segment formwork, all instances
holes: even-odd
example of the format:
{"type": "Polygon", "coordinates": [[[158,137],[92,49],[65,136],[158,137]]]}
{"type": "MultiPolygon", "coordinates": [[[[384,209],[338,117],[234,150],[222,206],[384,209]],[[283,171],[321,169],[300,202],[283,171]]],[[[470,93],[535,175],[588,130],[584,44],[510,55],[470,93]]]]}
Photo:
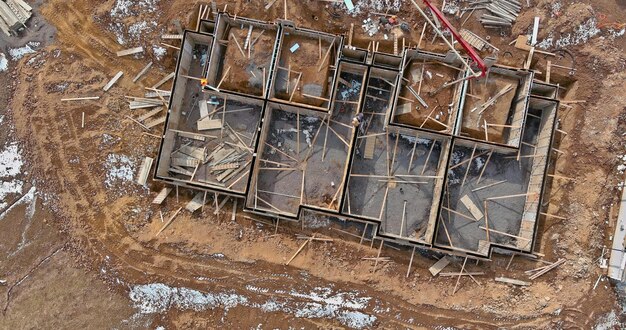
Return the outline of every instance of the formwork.
{"type": "Polygon", "coordinates": [[[155,177],[172,184],[245,198],[244,211],[300,222],[316,214],[365,225],[361,241],[367,236],[400,245],[415,246],[487,259],[495,247],[532,254],[552,147],[558,103],[558,86],[533,82],[533,72],[492,65],[485,78],[471,79],[459,60],[452,55],[405,48],[395,55],[345,45],[343,37],[299,27],[288,21],[262,22],[220,13],[214,21],[201,21],[198,32],[185,31],[155,177]],[[207,86],[202,88],[197,81],[207,78],[207,86]]]}

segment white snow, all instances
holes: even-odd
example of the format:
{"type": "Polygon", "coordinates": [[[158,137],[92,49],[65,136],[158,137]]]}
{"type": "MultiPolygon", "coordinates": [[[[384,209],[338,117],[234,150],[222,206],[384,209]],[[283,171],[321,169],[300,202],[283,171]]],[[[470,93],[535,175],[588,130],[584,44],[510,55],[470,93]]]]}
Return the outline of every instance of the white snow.
{"type": "Polygon", "coordinates": [[[153,52],[157,60],[158,61],[159,61],[165,56],[167,51],[166,50],[164,47],[158,46],[152,46],[153,52]]]}
{"type": "Polygon", "coordinates": [[[314,318],[331,318],[337,320],[347,327],[359,329],[373,326],[378,318],[360,311],[366,308],[371,298],[367,297],[359,297],[357,292],[336,292],[329,288],[316,288],[311,292],[303,293],[293,290],[288,293],[276,291],[272,294],[269,289],[248,285],[246,289],[257,294],[263,294],[272,297],[261,303],[253,303],[245,296],[233,293],[223,293],[203,292],[187,288],[181,288],[171,287],[161,283],[154,283],[150,284],[132,286],[129,295],[135,307],[143,314],[162,313],[171,308],[176,308],[180,310],[191,310],[199,311],[216,308],[222,308],[226,310],[238,306],[245,306],[259,309],[265,312],[274,312],[278,311],[299,317],[314,318]]]}
{"type": "Polygon", "coordinates": [[[104,166],[107,171],[106,176],[105,185],[110,188],[116,183],[122,181],[132,181],[134,176],[135,168],[135,162],[125,155],[109,154],[105,162],[104,166]]]}
{"type": "MultiPolygon", "coordinates": [[[[35,209],[36,197],[35,192],[36,194],[36,189],[33,185],[30,190],[12,205],[8,209],[4,210],[2,214],[0,214],[0,220],[2,220],[11,210],[19,205],[26,203],[30,203],[27,209],[26,216],[30,219],[34,215],[35,209]]],[[[7,205],[3,202],[4,203],[0,203],[0,207],[4,208],[7,205]]],[[[21,192],[21,186],[20,188],[20,194],[21,192]]],[[[2,200],[5,200],[1,196],[2,200]]],[[[21,180],[20,183],[21,185],[21,180]]]]}
{"type": "Polygon", "coordinates": [[[18,60],[20,59],[24,56],[31,53],[35,53],[35,50],[28,45],[25,45],[25,46],[18,48],[9,49],[9,54],[12,60],[18,60]]]}
{"type": "Polygon", "coordinates": [[[0,52],[0,72],[3,72],[8,70],[8,61],[5,54],[0,52]]]}
{"type": "Polygon", "coordinates": [[[13,143],[9,145],[4,150],[0,151],[0,178],[9,177],[14,177],[20,173],[23,162],[17,143],[13,143]]]}

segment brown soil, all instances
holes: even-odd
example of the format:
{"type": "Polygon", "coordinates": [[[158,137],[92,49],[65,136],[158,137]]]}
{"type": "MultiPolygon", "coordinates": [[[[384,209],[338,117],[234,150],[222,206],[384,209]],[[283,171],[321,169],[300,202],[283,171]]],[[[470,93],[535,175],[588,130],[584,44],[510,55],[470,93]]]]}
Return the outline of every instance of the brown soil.
{"type": "MultiPolygon", "coordinates": [[[[435,259],[417,254],[409,278],[404,278],[410,254],[385,247],[381,253],[393,261],[378,265],[360,258],[376,256],[378,249],[358,244],[359,238],[348,236],[330,243],[313,242],[288,266],[283,265],[303,242],[294,238],[299,229],[281,225],[275,237],[273,227],[249,221],[240,210],[235,222],[230,222],[230,211],[216,217],[209,206],[200,214],[181,213],[161,236],[154,236],[162,226],[159,209],[167,216],[192,197],[192,192],[181,190],[180,203],[171,195],[161,209],[149,203],[161,185],[150,181],[150,192],[131,182],[106,188],[103,162],[111,151],[137,158],[156,155],[159,141],[143,134],[126,116],[131,114],[124,101],[124,95],[138,95],[174,68],[172,50],[139,85],[128,79],[145,65],[149,59],[117,58],[113,52],[123,49],[105,28],[106,21],[93,19],[109,11],[113,2],[69,1],[51,0],[43,7],[43,14],[58,30],[58,42],[46,48],[36,65],[26,63],[31,55],[17,65],[16,75],[0,74],[1,85],[15,79],[14,91],[0,93],[10,97],[11,116],[26,153],[36,187],[48,200],[37,222],[39,248],[2,263],[1,273],[11,286],[57,247],[65,247],[13,289],[11,302],[0,322],[3,328],[29,327],[92,328],[134,327],[124,322],[134,313],[124,297],[130,285],[159,282],[173,286],[246,295],[251,301],[265,301],[288,291],[329,287],[373,298],[363,312],[376,316],[376,325],[384,328],[453,326],[461,328],[589,328],[604,314],[618,308],[612,287],[604,282],[592,289],[601,271],[595,262],[612,232],[608,211],[617,198],[617,154],[624,154],[617,142],[626,128],[623,82],[625,78],[624,39],[595,38],[573,49],[578,69],[574,85],[569,78],[567,98],[588,101],[561,111],[562,129],[570,133],[561,139],[559,148],[567,152],[557,160],[556,173],[576,179],[553,181],[549,213],[565,216],[568,220],[541,219],[539,252],[548,260],[567,258],[568,262],[524,288],[513,287],[492,281],[495,275],[526,279],[523,271],[537,267],[539,263],[516,257],[509,270],[504,269],[510,258],[496,256],[493,261],[469,265],[469,270],[487,273],[477,278],[481,286],[462,278],[459,292],[452,296],[455,278],[431,277],[427,269],[435,259]],[[59,103],[63,95],[103,95],[98,102],[59,103]],[[105,95],[100,88],[120,69],[128,73],[105,95]],[[104,133],[120,138],[113,146],[102,146],[101,139],[104,133]],[[63,94],[49,87],[64,82],[71,84],[63,94]],[[268,290],[251,293],[244,288],[250,284],[268,290]],[[82,111],[86,113],[86,128],[79,128],[82,111]],[[211,257],[216,253],[224,254],[223,258],[211,257]]],[[[163,313],[136,320],[144,327],[163,325],[169,328],[248,327],[329,327],[342,325],[333,319],[293,319],[293,315],[279,311],[264,313],[252,307],[241,306],[226,310],[219,308],[201,311],[171,309],[163,313]]],[[[324,1],[289,6],[288,17],[301,25],[341,34],[354,22],[357,41],[366,45],[368,38],[362,38],[360,24],[366,16],[333,20],[324,1]]],[[[228,4],[228,10],[242,16],[271,20],[283,16],[282,2],[278,0],[268,12],[264,11],[265,2],[238,2],[228,4]]],[[[160,25],[169,26],[170,20],[193,21],[197,12],[185,0],[158,4],[160,25]]],[[[514,56],[502,58],[504,65],[520,65],[527,54],[507,45],[512,38],[493,35],[491,42],[514,56]]],[[[614,1],[585,2],[586,6],[598,6],[612,21],[624,21],[623,8],[614,1]]],[[[406,3],[400,16],[416,27],[410,37],[416,44],[423,23],[406,3]]],[[[12,214],[0,224],[7,238],[22,234],[9,224],[20,225],[20,214],[12,214]]],[[[565,3],[563,14],[571,18],[541,28],[569,30],[574,14],[565,3]]],[[[523,20],[547,9],[544,1],[523,14],[514,31],[527,28],[523,20]]],[[[160,31],[142,34],[145,43],[159,44],[160,31]]],[[[464,26],[478,33],[486,33],[473,18],[464,26]]],[[[383,41],[379,33],[380,50],[392,51],[392,41],[383,41]]],[[[539,58],[535,67],[541,71],[546,60],[539,58]]],[[[461,267],[459,261],[447,269],[455,272],[461,267]]],[[[10,250],[3,241],[3,254],[10,250]]],[[[312,53],[318,58],[316,43],[312,53]]],[[[443,48],[435,43],[433,50],[443,48]]]]}

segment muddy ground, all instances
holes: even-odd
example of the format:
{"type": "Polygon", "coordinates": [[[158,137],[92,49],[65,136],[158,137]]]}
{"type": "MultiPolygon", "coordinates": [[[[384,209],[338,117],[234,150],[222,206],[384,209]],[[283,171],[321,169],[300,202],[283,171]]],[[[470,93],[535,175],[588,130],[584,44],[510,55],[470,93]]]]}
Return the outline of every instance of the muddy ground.
{"type": "MultiPolygon", "coordinates": [[[[542,17],[539,39],[551,50],[563,46],[573,52],[577,74],[552,72],[552,79],[568,88],[566,99],[587,101],[559,109],[562,127],[568,134],[560,138],[556,173],[574,179],[554,181],[548,211],[568,219],[542,219],[537,251],[550,261],[565,257],[568,262],[522,289],[493,281],[497,275],[528,280],[523,271],[541,266],[538,262],[516,257],[507,271],[508,256],[469,266],[470,271],[485,272],[475,283],[462,278],[459,292],[452,294],[456,278],[431,277],[427,268],[436,261],[429,252],[416,255],[410,276],[405,278],[410,252],[384,248],[381,253],[392,261],[376,265],[361,258],[376,256],[377,250],[349,235],[330,243],[314,242],[288,266],[283,265],[303,242],[295,238],[300,226],[274,226],[247,219],[241,211],[232,223],[229,202],[218,216],[209,205],[199,214],[182,213],[158,238],[155,234],[162,226],[159,210],[167,217],[194,196],[191,191],[182,191],[178,202],[172,194],[160,208],[149,203],[162,185],[150,180],[146,188],[131,182],[144,156],[156,157],[158,142],[125,117],[138,114],[129,111],[123,95],[139,95],[175,68],[175,54],[169,48],[164,56],[159,35],[175,31],[171,20],[180,19],[184,27],[194,27],[198,4],[180,1],[141,0],[130,6],[124,1],[51,0],[36,9],[37,24],[19,38],[0,39],[0,53],[31,43],[33,51],[19,60],[9,60],[7,71],[0,73],[1,150],[17,150],[22,160],[18,174],[1,178],[3,182],[22,182],[22,188],[3,197],[0,225],[0,279],[8,282],[0,288],[1,328],[218,328],[352,327],[429,328],[444,326],[463,328],[582,328],[624,325],[624,305],[619,304],[614,286],[605,280],[593,287],[602,271],[597,262],[604,246],[609,246],[615,219],[609,212],[618,200],[618,183],[623,181],[618,156],[625,155],[626,107],[623,85],[626,79],[625,44],[621,22],[626,22],[625,5],[617,0],[563,2],[541,0],[524,9],[509,35],[485,31],[473,17],[463,26],[485,36],[501,50],[500,63],[521,66],[527,54],[508,45],[515,36],[528,30],[534,16],[542,17]],[[140,57],[116,58],[115,51],[141,45],[147,51],[140,57]],[[156,65],[145,78],[133,85],[131,77],[151,60],[156,65]],[[100,95],[99,101],[61,103],[62,97],[100,95]],[[126,74],[107,94],[101,88],[120,69],[126,74]],[[80,128],[83,111],[86,125],[80,128]]],[[[380,50],[392,52],[392,42],[384,40],[382,31],[369,38],[360,27],[368,12],[383,12],[387,9],[356,3],[361,13],[353,17],[322,1],[288,2],[287,16],[300,25],[343,34],[355,23],[355,42],[366,46],[370,39],[380,41],[380,50]]],[[[284,17],[281,0],[265,11],[263,2],[229,2],[227,11],[266,21],[284,17]]],[[[401,4],[399,17],[414,27],[406,43],[417,44],[423,22],[408,4],[401,4]]],[[[304,231],[331,234],[322,218],[304,231]]],[[[534,69],[545,72],[546,58],[536,55],[534,69]]],[[[461,268],[459,259],[446,269],[452,272],[461,268]]],[[[426,49],[443,50],[443,46],[427,42],[426,49]]],[[[568,57],[557,63],[572,65],[568,57]]],[[[451,19],[458,26],[463,20],[451,19]]]]}

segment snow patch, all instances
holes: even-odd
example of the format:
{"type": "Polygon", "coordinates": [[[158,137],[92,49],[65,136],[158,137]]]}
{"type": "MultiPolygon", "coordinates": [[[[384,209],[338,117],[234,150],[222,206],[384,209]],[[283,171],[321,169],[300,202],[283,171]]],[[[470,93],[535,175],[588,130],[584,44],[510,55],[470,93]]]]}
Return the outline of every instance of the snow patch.
{"type": "Polygon", "coordinates": [[[5,54],[4,53],[0,53],[0,72],[3,72],[8,70],[8,61],[5,54]]]}
{"type": "Polygon", "coordinates": [[[113,186],[116,182],[132,181],[134,176],[135,168],[135,162],[129,157],[125,155],[109,154],[106,160],[104,165],[107,172],[106,175],[105,185],[109,188],[113,186]]]}
{"type": "Polygon", "coordinates": [[[12,60],[18,60],[25,56],[26,55],[31,53],[35,53],[35,50],[29,45],[25,45],[25,46],[18,48],[9,49],[9,56],[10,54],[12,60]]]}
{"type": "MultiPolygon", "coordinates": [[[[272,298],[260,303],[255,303],[245,296],[233,293],[221,293],[203,292],[187,288],[171,287],[161,283],[154,283],[150,284],[131,286],[129,296],[135,307],[139,309],[139,313],[145,314],[162,313],[171,308],[199,311],[216,308],[223,308],[227,311],[231,308],[238,306],[245,306],[259,309],[265,312],[273,312],[278,311],[299,317],[314,318],[332,318],[337,320],[347,327],[358,329],[372,327],[377,320],[376,316],[370,315],[359,310],[365,308],[372,298],[366,297],[359,297],[357,292],[336,292],[329,288],[316,288],[308,293],[303,293],[292,290],[285,297],[285,292],[274,291],[275,295],[269,294],[272,298]]],[[[268,294],[269,289],[248,285],[246,289],[257,294],[268,294]]]]}
{"type": "Polygon", "coordinates": [[[165,56],[167,51],[164,47],[158,46],[153,46],[152,49],[157,61],[159,61],[165,56]]]}

